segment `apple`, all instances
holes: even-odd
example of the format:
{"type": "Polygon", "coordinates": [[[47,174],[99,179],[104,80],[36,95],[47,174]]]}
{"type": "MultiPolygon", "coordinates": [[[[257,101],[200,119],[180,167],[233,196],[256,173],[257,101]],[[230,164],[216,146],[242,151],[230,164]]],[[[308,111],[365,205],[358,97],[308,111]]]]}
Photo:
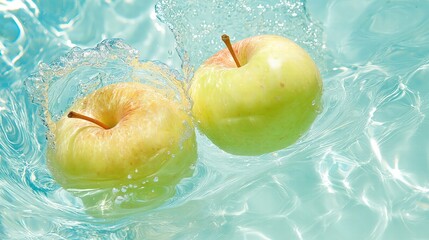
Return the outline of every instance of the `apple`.
{"type": "Polygon", "coordinates": [[[250,37],[231,45],[228,35],[221,36],[228,48],[220,51],[208,59],[198,68],[193,77],[189,89],[189,93],[193,102],[192,113],[198,123],[198,129],[220,148],[229,153],[240,155],[258,155],[282,149],[297,141],[309,128],[320,111],[321,106],[322,84],[321,76],[315,63],[306,51],[289,39],[274,35],[265,35],[250,37]]]}
{"type": "Polygon", "coordinates": [[[56,181],[66,189],[82,199],[88,213],[97,217],[113,217],[125,215],[131,212],[135,212],[136,208],[149,209],[159,206],[175,194],[175,187],[181,179],[193,175],[192,165],[196,162],[197,156],[195,132],[191,117],[187,112],[186,105],[179,102],[161,90],[141,83],[133,82],[111,84],[97,90],[73,104],[69,113],[61,118],[51,130],[54,136],[53,146],[48,148],[47,153],[48,165],[56,181]]]}

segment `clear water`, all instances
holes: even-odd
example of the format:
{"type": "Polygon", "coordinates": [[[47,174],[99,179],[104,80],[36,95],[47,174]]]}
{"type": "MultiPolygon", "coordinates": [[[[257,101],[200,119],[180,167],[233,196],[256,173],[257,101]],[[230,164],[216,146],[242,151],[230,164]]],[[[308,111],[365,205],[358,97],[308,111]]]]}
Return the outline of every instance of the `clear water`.
{"type": "Polygon", "coordinates": [[[199,1],[163,0],[155,7],[155,1],[0,1],[0,239],[262,239],[429,239],[429,121],[426,116],[429,112],[429,1],[379,0],[351,1],[341,0],[199,1]],[[92,47],[106,38],[123,38],[127,44],[138,50],[141,60],[158,60],[181,72],[185,82],[189,77],[189,70],[222,47],[219,37],[225,31],[235,40],[260,33],[277,33],[295,40],[308,50],[320,67],[324,78],[324,109],[308,133],[297,143],[281,151],[257,157],[240,157],[227,154],[218,149],[203,136],[198,135],[199,157],[194,176],[181,182],[176,196],[164,205],[151,211],[137,213],[113,222],[92,218],[86,214],[80,201],[56,184],[46,167],[44,152],[46,148],[46,129],[32,100],[41,96],[29,96],[23,81],[42,62],[49,63],[75,46],[92,47]]]}

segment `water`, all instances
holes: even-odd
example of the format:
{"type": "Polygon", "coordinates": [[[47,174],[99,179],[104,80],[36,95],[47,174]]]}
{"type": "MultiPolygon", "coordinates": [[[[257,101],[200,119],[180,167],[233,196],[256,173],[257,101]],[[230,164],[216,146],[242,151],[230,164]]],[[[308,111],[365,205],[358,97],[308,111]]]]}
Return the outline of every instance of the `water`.
{"type": "Polygon", "coordinates": [[[429,239],[429,178],[427,173],[429,169],[429,122],[426,116],[429,112],[429,5],[428,1],[372,0],[356,2],[341,0],[319,1],[315,0],[301,1],[296,0],[191,2],[164,0],[159,3],[155,12],[155,2],[131,1],[93,1],[57,2],[60,6],[40,1],[14,1],[0,2],[0,175],[0,239],[34,238],[51,239],[93,238],[98,239],[376,239],[429,239]],[[275,32],[295,40],[309,52],[320,66],[324,81],[323,111],[305,136],[297,143],[283,150],[258,157],[239,157],[222,152],[201,135],[197,136],[199,156],[194,176],[181,182],[177,188],[177,195],[161,207],[113,221],[93,218],[86,214],[81,202],[59,186],[52,178],[45,164],[46,129],[40,117],[37,105],[32,104],[22,80],[35,71],[38,62],[50,63],[74,46],[93,47],[104,39],[119,37],[138,51],[141,60],[158,60],[182,73],[183,82],[189,78],[194,67],[222,47],[219,37],[226,31],[234,41],[254,34],[275,32]]]}

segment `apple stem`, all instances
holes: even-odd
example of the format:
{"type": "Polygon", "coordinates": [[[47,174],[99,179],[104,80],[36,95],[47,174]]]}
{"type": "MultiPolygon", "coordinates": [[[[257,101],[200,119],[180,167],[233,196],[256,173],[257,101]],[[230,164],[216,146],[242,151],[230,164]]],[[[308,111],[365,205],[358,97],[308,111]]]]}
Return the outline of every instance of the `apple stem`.
{"type": "Polygon", "coordinates": [[[70,118],[76,118],[86,120],[95,124],[107,130],[108,129],[110,129],[110,127],[100,121],[84,115],[77,113],[73,111],[70,111],[67,116],[70,118]]]}
{"type": "Polygon", "coordinates": [[[221,36],[223,42],[224,42],[232,56],[238,68],[241,67],[241,66],[232,47],[229,36],[227,34],[223,34],[222,37],[221,36]]]}

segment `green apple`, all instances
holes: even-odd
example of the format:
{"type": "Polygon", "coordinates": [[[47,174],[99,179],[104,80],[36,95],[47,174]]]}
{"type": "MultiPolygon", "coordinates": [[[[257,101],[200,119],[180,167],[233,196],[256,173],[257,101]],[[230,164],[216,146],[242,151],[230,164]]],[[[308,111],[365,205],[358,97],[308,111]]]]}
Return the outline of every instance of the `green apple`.
{"type": "Polygon", "coordinates": [[[112,217],[124,215],[134,211],[138,208],[149,209],[160,205],[175,194],[175,187],[181,179],[192,175],[192,166],[195,162],[197,157],[195,134],[191,117],[187,112],[185,104],[172,99],[169,95],[160,90],[141,83],[129,82],[109,85],[99,89],[79,100],[70,109],[70,113],[59,120],[52,129],[54,144],[47,151],[48,166],[58,183],[82,199],[87,211],[94,216],[112,217]]]}
{"type": "Polygon", "coordinates": [[[322,90],[322,82],[320,74],[316,65],[308,53],[294,42],[284,37],[272,35],[262,35],[245,39],[229,46],[231,50],[223,49],[203,63],[195,73],[189,88],[189,93],[193,102],[192,112],[198,123],[199,129],[220,148],[229,153],[240,155],[258,155],[285,148],[296,141],[304,133],[308,130],[320,110],[322,90]],[[231,57],[232,53],[237,53],[237,59],[241,66],[236,65],[231,57]]]}

